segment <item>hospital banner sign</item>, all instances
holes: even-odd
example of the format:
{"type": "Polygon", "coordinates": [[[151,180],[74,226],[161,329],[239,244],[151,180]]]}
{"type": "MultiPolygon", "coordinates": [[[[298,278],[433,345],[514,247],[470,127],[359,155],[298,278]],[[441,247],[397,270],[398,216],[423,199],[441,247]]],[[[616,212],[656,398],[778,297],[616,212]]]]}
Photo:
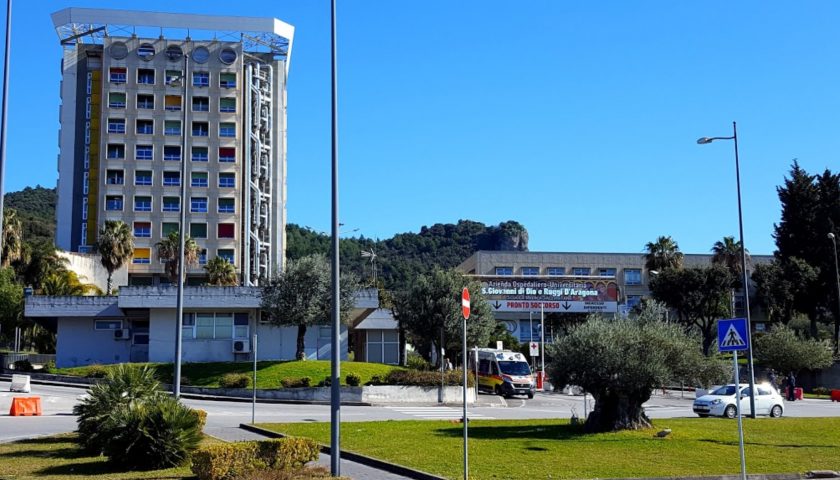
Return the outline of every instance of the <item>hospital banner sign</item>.
{"type": "Polygon", "coordinates": [[[495,277],[481,279],[482,285],[481,293],[495,311],[506,312],[516,312],[535,311],[579,313],[600,312],[617,312],[618,286],[613,278],[603,280],[589,279],[560,279],[556,280],[538,279],[516,279],[495,277]]]}

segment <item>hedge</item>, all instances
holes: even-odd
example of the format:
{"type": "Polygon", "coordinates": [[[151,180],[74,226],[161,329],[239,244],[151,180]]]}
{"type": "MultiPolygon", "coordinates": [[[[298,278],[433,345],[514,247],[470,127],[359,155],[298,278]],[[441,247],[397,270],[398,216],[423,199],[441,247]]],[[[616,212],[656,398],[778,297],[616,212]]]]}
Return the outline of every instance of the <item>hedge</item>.
{"type": "MultiPolygon", "coordinates": [[[[392,370],[385,378],[383,383],[388,385],[427,386],[441,386],[441,373],[437,371],[401,370],[392,370]]],[[[443,380],[444,384],[448,386],[460,386],[463,382],[463,370],[450,370],[445,372],[443,380]]],[[[468,387],[473,387],[475,383],[474,375],[470,372],[467,377],[468,387]]]]}
{"type": "Polygon", "coordinates": [[[319,447],[313,440],[305,438],[284,438],[272,440],[240,442],[221,444],[215,444],[199,448],[192,456],[192,472],[198,476],[199,480],[229,480],[237,478],[257,470],[293,470],[300,469],[308,462],[317,460],[319,453],[319,447]]]}

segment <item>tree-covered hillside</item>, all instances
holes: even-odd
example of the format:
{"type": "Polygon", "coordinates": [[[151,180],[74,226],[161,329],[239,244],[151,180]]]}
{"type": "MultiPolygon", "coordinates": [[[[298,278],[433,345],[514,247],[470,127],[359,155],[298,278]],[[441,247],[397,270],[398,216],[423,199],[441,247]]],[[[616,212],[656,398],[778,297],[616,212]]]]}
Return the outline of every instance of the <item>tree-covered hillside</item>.
{"type": "Polygon", "coordinates": [[[55,211],[57,200],[57,194],[55,188],[50,189],[39,186],[33,187],[27,187],[22,191],[6,193],[5,197],[4,208],[15,209],[22,223],[24,240],[29,242],[44,241],[53,242],[55,230],[55,211]]]}

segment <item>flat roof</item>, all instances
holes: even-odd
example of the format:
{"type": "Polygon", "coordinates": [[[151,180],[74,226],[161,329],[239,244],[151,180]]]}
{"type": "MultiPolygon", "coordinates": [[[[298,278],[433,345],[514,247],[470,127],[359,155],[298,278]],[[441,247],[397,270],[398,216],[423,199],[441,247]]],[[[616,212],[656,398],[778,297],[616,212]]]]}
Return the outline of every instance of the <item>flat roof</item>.
{"type": "Polygon", "coordinates": [[[272,17],[253,17],[153,12],[145,11],[70,7],[52,13],[51,17],[57,33],[62,44],[81,42],[86,38],[95,43],[99,43],[106,35],[119,36],[129,36],[136,34],[145,38],[155,38],[159,36],[167,36],[165,30],[177,30],[196,40],[225,40],[237,42],[241,41],[254,51],[265,50],[288,58],[291,54],[291,49],[294,33],[294,26],[272,17]],[[148,35],[142,35],[138,28],[142,31],[148,31],[148,35]]]}

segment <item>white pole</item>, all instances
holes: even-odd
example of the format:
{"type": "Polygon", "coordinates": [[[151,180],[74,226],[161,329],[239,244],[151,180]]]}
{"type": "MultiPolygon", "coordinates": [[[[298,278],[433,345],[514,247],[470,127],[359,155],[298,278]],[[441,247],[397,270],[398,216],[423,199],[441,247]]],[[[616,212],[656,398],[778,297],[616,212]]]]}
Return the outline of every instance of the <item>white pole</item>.
{"type": "Polygon", "coordinates": [[[255,415],[256,399],[257,377],[257,335],[256,332],[253,336],[253,354],[254,358],[253,365],[253,388],[252,411],[252,424],[255,424],[255,415]]]}
{"type": "Polygon", "coordinates": [[[463,360],[463,423],[464,447],[464,480],[468,480],[468,425],[467,402],[467,329],[466,324],[467,320],[465,316],[463,319],[463,340],[462,344],[463,354],[462,358],[463,360]]]}
{"type": "Polygon", "coordinates": [[[740,384],[737,351],[733,351],[734,372],[735,388],[735,396],[738,426],[741,475],[742,480],[747,480],[746,471],[743,429],[742,420],[741,403],[740,384]]]}
{"type": "Polygon", "coordinates": [[[545,371],[544,354],[545,350],[544,319],[544,306],[541,302],[541,318],[540,322],[541,348],[541,371],[542,387],[542,391],[546,391],[545,384],[545,371]]]}

